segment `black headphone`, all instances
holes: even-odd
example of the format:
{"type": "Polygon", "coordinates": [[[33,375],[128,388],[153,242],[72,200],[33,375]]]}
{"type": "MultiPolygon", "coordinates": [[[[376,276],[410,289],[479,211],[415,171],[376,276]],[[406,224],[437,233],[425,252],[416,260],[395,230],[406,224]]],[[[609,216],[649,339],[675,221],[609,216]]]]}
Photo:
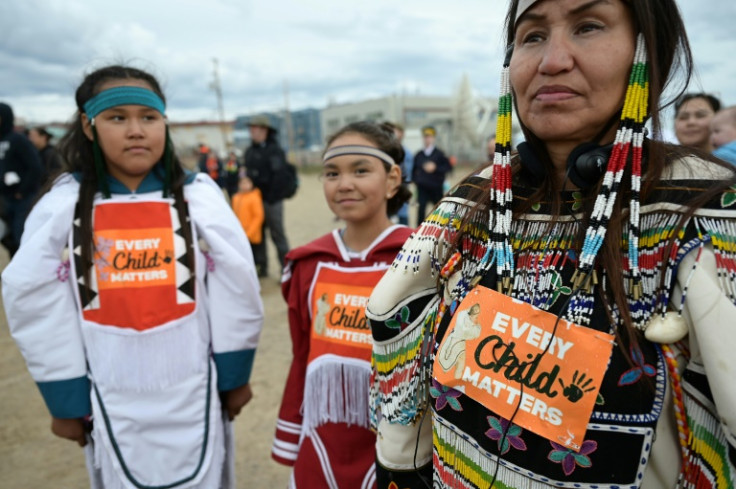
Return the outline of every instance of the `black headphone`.
{"type": "MultiPolygon", "coordinates": [[[[586,142],[576,147],[569,155],[567,161],[567,178],[580,189],[587,189],[595,185],[604,173],[612,150],[613,145],[600,146],[592,142],[586,142]]],[[[547,175],[547,170],[529,143],[524,142],[517,145],[523,173],[535,184],[541,184],[547,175]]]]}

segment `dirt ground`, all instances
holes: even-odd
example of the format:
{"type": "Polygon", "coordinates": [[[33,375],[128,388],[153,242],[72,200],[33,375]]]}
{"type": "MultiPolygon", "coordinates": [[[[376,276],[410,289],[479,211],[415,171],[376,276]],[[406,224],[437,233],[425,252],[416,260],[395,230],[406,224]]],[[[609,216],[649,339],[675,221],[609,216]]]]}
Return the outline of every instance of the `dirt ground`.
{"type": "MultiPolygon", "coordinates": [[[[39,488],[72,489],[89,487],[83,452],[76,444],[54,437],[50,431],[50,418],[42,399],[8,330],[4,311],[0,316],[0,391],[2,395],[0,408],[0,488],[33,489],[39,488]]],[[[253,399],[235,421],[236,443],[236,466],[238,487],[251,489],[277,489],[286,487],[290,469],[273,462],[269,455],[277,413],[291,356],[286,310],[279,288],[275,250],[272,246],[269,250],[271,276],[261,280],[262,294],[266,317],[252,376],[253,399]]],[[[324,200],[320,183],[316,175],[302,174],[299,193],[285,204],[285,219],[288,226],[287,233],[292,247],[304,244],[338,226],[324,200]]],[[[4,268],[9,260],[4,248],[0,253],[0,267],[4,268]]],[[[456,177],[463,172],[455,171],[456,177]]],[[[412,207],[412,220],[415,211],[412,207]]]]}

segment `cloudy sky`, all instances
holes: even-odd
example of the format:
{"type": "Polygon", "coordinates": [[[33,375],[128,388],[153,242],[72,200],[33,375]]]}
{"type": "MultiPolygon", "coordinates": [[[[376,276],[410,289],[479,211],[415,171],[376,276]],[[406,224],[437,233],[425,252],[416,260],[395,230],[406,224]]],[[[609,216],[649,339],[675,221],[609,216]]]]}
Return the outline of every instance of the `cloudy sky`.
{"type": "MultiPolygon", "coordinates": [[[[451,95],[465,73],[480,95],[496,96],[501,59],[501,33],[505,0],[460,0],[461,11],[445,0],[234,0],[6,0],[0,20],[0,100],[12,104],[17,115],[31,122],[64,121],[74,112],[73,93],[84,73],[109,63],[124,62],[152,71],[164,84],[171,120],[217,119],[216,97],[210,86],[213,79],[213,58],[217,58],[227,118],[262,110],[280,110],[284,105],[284,85],[288,83],[290,108],[323,107],[329,102],[346,102],[397,93],[436,95],[451,95]]],[[[680,0],[698,67],[698,78],[694,87],[719,94],[727,105],[736,104],[736,62],[731,57],[736,51],[736,3],[732,0],[680,0]]]]}

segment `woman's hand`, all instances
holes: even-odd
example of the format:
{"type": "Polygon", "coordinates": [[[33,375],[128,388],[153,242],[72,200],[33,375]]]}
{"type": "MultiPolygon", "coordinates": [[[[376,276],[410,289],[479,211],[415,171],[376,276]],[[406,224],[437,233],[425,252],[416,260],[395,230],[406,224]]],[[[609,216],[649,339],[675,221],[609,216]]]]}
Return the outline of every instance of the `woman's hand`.
{"type": "Polygon", "coordinates": [[[229,420],[233,420],[241,411],[244,406],[250,401],[253,396],[249,383],[224,393],[224,408],[227,412],[229,420]]]}
{"type": "Polygon", "coordinates": [[[52,417],[51,430],[53,434],[61,438],[67,439],[78,443],[80,447],[84,447],[87,444],[85,428],[82,418],[65,419],[52,417]]]}

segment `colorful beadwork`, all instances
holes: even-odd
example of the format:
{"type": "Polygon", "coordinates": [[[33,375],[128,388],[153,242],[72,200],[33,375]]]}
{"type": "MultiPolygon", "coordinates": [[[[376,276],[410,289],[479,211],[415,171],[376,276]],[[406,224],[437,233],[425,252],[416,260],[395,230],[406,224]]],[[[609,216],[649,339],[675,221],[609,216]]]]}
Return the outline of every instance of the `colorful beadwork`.
{"type": "Polygon", "coordinates": [[[511,155],[512,109],[513,105],[509,72],[510,56],[506,57],[501,76],[501,92],[499,97],[496,140],[496,144],[491,181],[489,229],[492,229],[490,246],[492,255],[492,261],[487,263],[486,270],[495,261],[498,279],[497,286],[498,291],[508,293],[511,289],[514,263],[513,253],[510,241],[510,234],[512,217],[511,206],[513,198],[512,192],[511,155]]]}
{"type": "Polygon", "coordinates": [[[585,276],[593,268],[595,259],[603,243],[608,225],[612,214],[630,150],[632,150],[632,174],[628,237],[628,254],[633,293],[636,297],[641,294],[640,274],[638,257],[640,213],[639,195],[641,178],[641,170],[642,148],[644,136],[644,124],[647,118],[648,80],[648,68],[646,58],[646,49],[642,34],[638,35],[636,51],[619,127],[616,134],[613,148],[599,194],[594,205],[581,254],[577,277],[585,276]]]}

